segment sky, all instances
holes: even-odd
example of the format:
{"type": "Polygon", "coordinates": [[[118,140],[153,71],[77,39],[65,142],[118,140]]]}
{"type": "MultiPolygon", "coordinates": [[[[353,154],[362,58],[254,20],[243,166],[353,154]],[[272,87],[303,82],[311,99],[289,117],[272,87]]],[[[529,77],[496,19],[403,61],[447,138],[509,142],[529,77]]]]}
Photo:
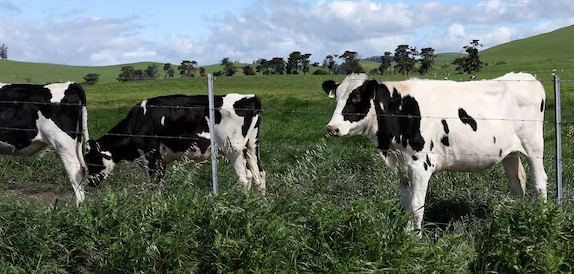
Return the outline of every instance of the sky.
{"type": "Polygon", "coordinates": [[[405,44],[420,49],[431,46],[437,52],[459,52],[474,39],[478,39],[483,46],[481,50],[506,42],[543,33],[574,24],[574,6],[570,0],[488,0],[484,1],[446,0],[383,1],[379,0],[194,0],[183,1],[115,0],[0,0],[0,43],[8,46],[8,60],[87,66],[101,66],[146,61],[179,64],[183,60],[196,60],[199,66],[219,63],[225,56],[234,61],[250,63],[260,58],[286,57],[293,51],[312,54],[310,60],[320,62],[329,54],[341,54],[347,50],[358,52],[363,57],[383,55],[385,51],[394,52],[398,45],[405,44]]]}

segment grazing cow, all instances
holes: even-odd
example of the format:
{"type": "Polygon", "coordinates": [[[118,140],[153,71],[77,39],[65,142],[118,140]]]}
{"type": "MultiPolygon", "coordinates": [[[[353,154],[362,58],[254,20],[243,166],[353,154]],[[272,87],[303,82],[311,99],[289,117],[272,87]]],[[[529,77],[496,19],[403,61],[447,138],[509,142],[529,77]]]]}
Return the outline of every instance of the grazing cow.
{"type": "Polygon", "coordinates": [[[84,143],[88,140],[86,98],[85,93],[80,85],[72,82],[54,83],[44,85],[20,84],[6,84],[0,83],[0,154],[11,156],[32,156],[47,146],[51,146],[59,156],[61,160],[75,194],[75,202],[77,206],[84,200],[85,194],[81,183],[85,175],[85,164],[82,153],[84,143]]]}
{"type": "Polygon", "coordinates": [[[110,174],[115,164],[123,160],[134,161],[139,164],[146,176],[146,182],[163,178],[165,165],[181,158],[201,162],[207,160],[211,154],[211,138],[214,137],[217,148],[230,162],[239,182],[250,189],[252,182],[263,191],[265,187],[265,173],[261,167],[258,144],[261,107],[259,98],[252,94],[245,95],[232,93],[224,96],[215,96],[215,130],[210,130],[208,98],[206,95],[189,96],[181,95],[161,96],[144,100],[133,107],[124,119],[98,140],[88,140],[90,150],[84,155],[89,174],[88,181],[90,185],[96,185],[110,174]]]}
{"type": "MultiPolygon", "coordinates": [[[[519,157],[519,152],[527,157],[535,190],[547,201],[547,177],[543,165],[543,126],[545,103],[545,92],[543,86],[530,74],[512,72],[496,79],[465,82],[413,79],[402,81],[380,83],[364,74],[350,74],[338,85],[327,85],[326,89],[336,89],[336,107],[327,127],[328,134],[334,136],[344,136],[361,135],[370,138],[377,147],[387,166],[397,174],[400,183],[401,201],[403,208],[414,213],[416,228],[420,229],[423,218],[425,198],[429,180],[432,174],[442,171],[483,171],[502,161],[510,186],[510,192],[519,198],[525,195],[525,172],[519,157]]],[[[413,230],[412,221],[406,229],[413,230]]]]}

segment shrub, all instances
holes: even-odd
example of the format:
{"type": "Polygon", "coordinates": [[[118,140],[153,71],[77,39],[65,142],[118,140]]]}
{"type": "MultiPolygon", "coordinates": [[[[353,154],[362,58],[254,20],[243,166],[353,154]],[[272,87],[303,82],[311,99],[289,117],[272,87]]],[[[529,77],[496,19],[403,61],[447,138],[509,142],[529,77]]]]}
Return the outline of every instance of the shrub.
{"type": "Polygon", "coordinates": [[[312,73],[314,74],[312,75],[327,75],[328,73],[328,71],[323,69],[318,69],[312,73]]]}
{"type": "Polygon", "coordinates": [[[86,81],[84,81],[84,84],[88,85],[92,85],[97,83],[100,77],[100,74],[94,73],[88,73],[87,75],[82,78],[86,81]]]}

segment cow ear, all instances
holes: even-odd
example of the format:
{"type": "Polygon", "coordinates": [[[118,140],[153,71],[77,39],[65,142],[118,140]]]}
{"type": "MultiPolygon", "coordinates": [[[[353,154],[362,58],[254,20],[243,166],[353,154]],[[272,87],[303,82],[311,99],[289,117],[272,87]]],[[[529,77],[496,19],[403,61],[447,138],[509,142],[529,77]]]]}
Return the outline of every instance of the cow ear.
{"type": "Polygon", "coordinates": [[[327,80],[323,82],[322,87],[326,94],[327,94],[331,97],[332,96],[334,92],[340,84],[332,80],[327,80]]]}

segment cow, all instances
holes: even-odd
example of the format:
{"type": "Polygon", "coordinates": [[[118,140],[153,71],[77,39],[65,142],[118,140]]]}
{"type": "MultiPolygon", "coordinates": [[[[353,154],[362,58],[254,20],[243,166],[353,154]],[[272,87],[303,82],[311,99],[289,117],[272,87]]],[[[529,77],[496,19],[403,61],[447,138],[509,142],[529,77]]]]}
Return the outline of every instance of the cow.
{"type": "Polygon", "coordinates": [[[339,84],[327,83],[324,87],[325,92],[336,89],[336,107],[327,126],[328,136],[348,136],[359,135],[367,137],[373,142],[386,164],[397,176],[400,187],[402,207],[408,212],[412,212],[414,217],[404,230],[409,231],[420,228],[423,220],[425,197],[431,175],[443,171],[476,172],[485,170],[501,162],[509,180],[511,195],[524,198],[526,174],[519,157],[519,152],[525,155],[530,168],[532,182],[538,194],[547,202],[547,175],[544,168],[542,155],[544,151],[543,128],[545,104],[545,92],[543,86],[531,74],[510,72],[498,78],[487,80],[456,82],[458,81],[409,79],[401,81],[378,82],[369,78],[366,74],[350,74],[339,84]]]}
{"type": "Polygon", "coordinates": [[[241,184],[250,189],[253,182],[260,190],[264,191],[266,174],[262,169],[259,153],[259,129],[261,121],[261,100],[253,94],[243,94],[231,93],[223,96],[219,95],[214,98],[215,129],[210,129],[208,97],[204,95],[187,96],[179,94],[162,96],[146,99],[133,106],[126,117],[100,138],[88,141],[89,149],[84,156],[88,167],[88,184],[95,187],[110,174],[117,163],[123,161],[136,162],[145,174],[147,183],[156,182],[164,176],[164,170],[167,164],[180,159],[198,162],[206,161],[211,154],[211,138],[215,138],[217,149],[230,163],[241,184]]]}
{"type": "Polygon", "coordinates": [[[72,82],[52,83],[44,85],[36,84],[8,84],[0,83],[0,155],[28,157],[35,154],[48,146],[52,147],[58,155],[66,172],[74,192],[75,204],[79,205],[84,201],[85,195],[82,183],[86,173],[86,166],[83,156],[84,145],[89,138],[87,123],[86,97],[83,89],[79,84],[72,82]]]}

